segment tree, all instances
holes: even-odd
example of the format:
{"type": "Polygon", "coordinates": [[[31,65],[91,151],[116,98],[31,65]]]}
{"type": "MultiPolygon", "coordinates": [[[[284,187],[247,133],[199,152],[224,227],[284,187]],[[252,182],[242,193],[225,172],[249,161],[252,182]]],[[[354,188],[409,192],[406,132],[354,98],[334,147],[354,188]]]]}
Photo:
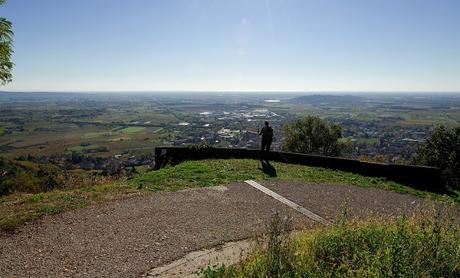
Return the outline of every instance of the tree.
{"type": "Polygon", "coordinates": [[[287,151],[320,155],[331,156],[336,156],[340,155],[341,149],[341,145],[338,141],[342,136],[341,127],[336,124],[327,122],[315,116],[308,116],[298,120],[284,126],[284,133],[283,150],[287,151]]]}
{"type": "Polygon", "coordinates": [[[452,128],[448,128],[444,126],[438,126],[424,144],[418,150],[414,158],[414,162],[417,164],[436,167],[440,168],[442,172],[442,178],[447,186],[452,189],[460,189],[460,126],[452,128]]]}
{"type": "MultiPolygon", "coordinates": [[[[6,19],[0,16],[0,83],[4,85],[12,80],[12,74],[11,72],[13,67],[13,63],[11,61],[11,56],[13,52],[12,45],[13,42],[12,37],[13,39],[12,23],[6,19]]],[[[6,0],[0,0],[0,5],[4,4],[6,0]]]]}

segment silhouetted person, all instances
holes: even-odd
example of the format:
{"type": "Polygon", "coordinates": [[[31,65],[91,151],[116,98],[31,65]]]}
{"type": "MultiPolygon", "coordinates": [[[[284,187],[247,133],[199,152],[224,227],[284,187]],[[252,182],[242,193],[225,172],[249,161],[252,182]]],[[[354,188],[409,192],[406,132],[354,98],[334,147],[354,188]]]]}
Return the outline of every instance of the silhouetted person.
{"type": "Polygon", "coordinates": [[[262,137],[261,142],[261,148],[262,154],[269,151],[273,138],[273,128],[270,126],[268,121],[265,121],[265,123],[264,127],[260,130],[259,135],[263,136],[262,137]]]}

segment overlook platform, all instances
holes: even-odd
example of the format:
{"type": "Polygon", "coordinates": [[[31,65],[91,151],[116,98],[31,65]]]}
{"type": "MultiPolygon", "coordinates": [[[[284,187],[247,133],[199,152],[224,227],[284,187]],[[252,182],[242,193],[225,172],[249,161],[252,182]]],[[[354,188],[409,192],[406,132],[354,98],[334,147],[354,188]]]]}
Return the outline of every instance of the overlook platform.
{"type": "MultiPolygon", "coordinates": [[[[437,168],[431,167],[367,162],[356,160],[337,157],[331,157],[287,152],[271,151],[265,154],[263,158],[268,160],[273,161],[334,169],[351,172],[367,176],[382,177],[401,183],[416,189],[438,193],[449,193],[441,181],[441,171],[437,168]]],[[[259,150],[249,149],[242,149],[185,147],[157,147],[155,150],[155,169],[157,170],[169,164],[173,165],[188,160],[217,159],[228,159],[232,158],[245,159],[261,159],[261,153],[259,150]]]]}
{"type": "MultiPolygon", "coordinates": [[[[173,192],[161,192],[150,195],[70,211],[45,217],[33,223],[21,227],[13,233],[0,233],[0,277],[107,277],[140,277],[153,269],[181,258],[191,252],[253,237],[265,231],[266,224],[276,210],[283,217],[292,218],[294,229],[313,228],[319,224],[304,215],[245,183],[241,182],[223,186],[189,189],[173,192]]],[[[414,196],[380,189],[341,185],[309,184],[290,182],[260,182],[262,185],[332,222],[340,218],[343,202],[349,203],[350,217],[362,218],[371,215],[379,215],[383,217],[391,217],[403,215],[410,216],[420,207],[429,205],[425,200],[414,196]]],[[[458,216],[459,211],[455,210],[452,215],[458,216]]],[[[182,277],[179,273],[176,277],[182,277]]]]}

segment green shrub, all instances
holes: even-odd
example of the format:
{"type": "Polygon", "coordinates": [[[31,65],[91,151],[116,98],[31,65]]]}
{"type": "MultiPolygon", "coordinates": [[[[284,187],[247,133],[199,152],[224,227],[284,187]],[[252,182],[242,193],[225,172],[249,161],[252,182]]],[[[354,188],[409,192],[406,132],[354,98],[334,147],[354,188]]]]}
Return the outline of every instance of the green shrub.
{"type": "Polygon", "coordinates": [[[341,127],[336,124],[328,122],[316,116],[307,116],[307,117],[295,120],[294,122],[286,124],[284,127],[284,131],[283,150],[292,152],[331,156],[339,156],[343,147],[339,140],[342,136],[341,127]]]}
{"type": "Polygon", "coordinates": [[[453,189],[460,190],[460,126],[453,128],[449,128],[439,125],[427,140],[425,144],[420,147],[414,159],[414,163],[430,166],[439,167],[442,172],[442,177],[447,186],[453,189]]]}
{"type": "Polygon", "coordinates": [[[61,173],[57,168],[51,165],[42,165],[36,164],[27,166],[7,159],[0,158],[0,196],[16,192],[35,193],[43,192],[62,187],[63,182],[61,173]]]}

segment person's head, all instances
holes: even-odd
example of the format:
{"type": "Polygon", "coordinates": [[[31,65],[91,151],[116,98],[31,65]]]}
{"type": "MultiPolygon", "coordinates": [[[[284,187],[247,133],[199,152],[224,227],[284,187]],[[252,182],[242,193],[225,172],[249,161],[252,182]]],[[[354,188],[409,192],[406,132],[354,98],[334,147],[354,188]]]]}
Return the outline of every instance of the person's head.
{"type": "Polygon", "coordinates": [[[269,122],[267,121],[265,121],[265,126],[269,127],[267,126],[269,126],[269,122]]]}

